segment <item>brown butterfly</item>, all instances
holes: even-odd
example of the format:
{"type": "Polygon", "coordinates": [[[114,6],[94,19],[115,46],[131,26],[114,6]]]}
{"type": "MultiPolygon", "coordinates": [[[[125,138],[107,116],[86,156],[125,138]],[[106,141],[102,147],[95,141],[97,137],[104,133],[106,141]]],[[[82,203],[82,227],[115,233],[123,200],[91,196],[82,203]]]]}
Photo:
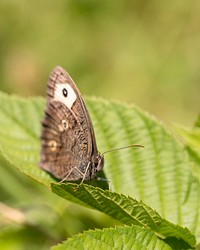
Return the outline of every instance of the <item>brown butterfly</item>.
{"type": "Polygon", "coordinates": [[[43,126],[41,135],[42,143],[41,157],[39,165],[40,167],[50,173],[57,178],[63,181],[65,180],[70,181],[81,180],[81,184],[84,180],[88,180],[96,178],[102,181],[102,178],[97,177],[97,173],[103,169],[104,163],[104,154],[110,152],[117,150],[135,147],[144,147],[141,145],[131,145],[124,147],[114,149],[107,151],[102,154],[98,152],[96,142],[93,126],[88,112],[84,102],[80,93],[74,82],[66,71],[62,67],[58,66],[51,73],[48,81],[47,92],[48,96],[44,119],[42,123],[43,126]]]}
{"type": "Polygon", "coordinates": [[[48,96],[44,119],[42,123],[42,136],[41,134],[42,144],[41,157],[39,166],[57,178],[63,180],[71,181],[76,180],[89,180],[97,177],[97,173],[104,167],[104,156],[98,152],[96,142],[94,131],[90,116],[80,93],[74,82],[66,71],[61,67],[57,65],[50,75],[48,82],[47,92],[48,96]]]}

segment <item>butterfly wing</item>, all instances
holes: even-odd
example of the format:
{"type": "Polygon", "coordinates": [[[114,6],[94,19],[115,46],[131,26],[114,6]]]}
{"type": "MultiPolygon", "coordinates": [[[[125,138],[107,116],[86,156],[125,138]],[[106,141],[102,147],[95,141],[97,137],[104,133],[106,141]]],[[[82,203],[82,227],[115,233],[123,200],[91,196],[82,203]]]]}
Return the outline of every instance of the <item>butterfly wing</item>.
{"type": "MultiPolygon", "coordinates": [[[[67,72],[58,65],[53,71],[49,77],[47,95],[48,93],[47,105],[43,122],[42,136],[42,145],[40,167],[51,173],[59,179],[74,180],[82,179],[86,168],[89,162],[98,155],[93,126],[89,115],[80,93],[75,84],[67,72]]],[[[85,179],[90,179],[90,170],[86,174],[85,179]]]]}

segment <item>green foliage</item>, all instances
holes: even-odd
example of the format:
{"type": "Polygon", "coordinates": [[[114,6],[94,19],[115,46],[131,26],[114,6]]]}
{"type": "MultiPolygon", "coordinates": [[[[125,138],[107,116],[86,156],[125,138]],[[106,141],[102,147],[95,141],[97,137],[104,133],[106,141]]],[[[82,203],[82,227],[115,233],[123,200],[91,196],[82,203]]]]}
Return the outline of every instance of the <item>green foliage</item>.
{"type": "MultiPolygon", "coordinates": [[[[174,245],[180,247],[177,249],[187,249],[195,246],[195,237],[199,243],[200,227],[200,186],[199,179],[193,170],[199,164],[191,156],[182,144],[178,141],[156,120],[137,107],[93,98],[87,98],[86,102],[93,121],[100,152],[117,147],[133,144],[143,144],[145,149],[135,148],[114,152],[106,155],[104,171],[105,176],[110,180],[110,191],[91,186],[99,183],[91,182],[91,185],[83,184],[77,189],[77,184],[64,183],[58,184],[52,177],[37,166],[39,161],[41,121],[45,103],[42,98],[23,99],[16,96],[10,96],[0,93],[0,149],[1,155],[0,162],[1,168],[5,171],[9,169],[17,169],[21,172],[44,185],[51,188],[53,192],[64,198],[77,204],[97,210],[110,216],[124,226],[109,229],[90,231],[76,236],[55,248],[62,249],[74,248],[79,241],[83,242],[83,247],[97,245],[99,249],[107,249],[111,246],[120,248],[122,244],[128,248],[133,243],[134,249],[140,249],[141,244],[146,250],[149,243],[152,249],[174,249],[174,245]]],[[[43,231],[60,241],[60,237],[54,235],[53,231],[49,232],[45,227],[46,222],[44,220],[43,231]]],[[[33,228],[33,221],[28,220],[28,225],[33,228]]],[[[59,223],[64,227],[68,226],[60,220],[59,223]]],[[[38,224],[34,222],[34,230],[38,224]]],[[[58,202],[54,207],[60,207],[58,202]]],[[[16,177],[20,174],[16,172],[16,177]]],[[[34,186],[30,188],[34,190],[34,186]]]]}
{"type": "Polygon", "coordinates": [[[162,241],[157,238],[152,232],[144,228],[140,229],[142,228],[135,226],[130,227],[118,227],[114,229],[105,229],[101,231],[99,230],[85,232],[84,234],[74,237],[68,241],[61,245],[52,248],[53,250],[76,249],[103,249],[101,250],[108,249],[128,249],[126,250],[133,249],[137,250],[143,249],[154,250],[152,249],[167,250],[172,249],[166,244],[162,241]]]}
{"type": "Polygon", "coordinates": [[[177,129],[182,137],[184,138],[186,143],[189,147],[194,149],[198,152],[200,152],[200,127],[195,127],[191,129],[185,128],[181,126],[180,126],[178,127],[177,128],[177,129]]]}
{"type": "Polygon", "coordinates": [[[176,127],[175,127],[177,131],[180,135],[184,141],[186,146],[185,147],[188,152],[190,156],[192,161],[193,161],[197,163],[192,167],[193,174],[196,175],[199,180],[200,180],[200,115],[195,123],[193,128],[190,128],[184,127],[180,125],[176,125],[176,127]]]}
{"type": "Polygon", "coordinates": [[[96,209],[109,215],[123,223],[129,225],[137,225],[141,227],[151,228],[158,236],[162,238],[173,237],[180,238],[184,240],[191,245],[195,244],[194,238],[187,229],[181,228],[180,226],[172,224],[161,218],[157,212],[144,204],[135,200],[130,197],[126,197],[122,195],[108,191],[104,191],[100,189],[94,188],[90,186],[84,185],[77,191],[76,187],[72,184],[64,184],[60,185],[56,184],[52,184],[52,190],[59,195],[67,200],[71,200],[80,204],[84,202],[86,206],[96,209]],[[78,202],[81,201],[81,203],[78,202]]]}

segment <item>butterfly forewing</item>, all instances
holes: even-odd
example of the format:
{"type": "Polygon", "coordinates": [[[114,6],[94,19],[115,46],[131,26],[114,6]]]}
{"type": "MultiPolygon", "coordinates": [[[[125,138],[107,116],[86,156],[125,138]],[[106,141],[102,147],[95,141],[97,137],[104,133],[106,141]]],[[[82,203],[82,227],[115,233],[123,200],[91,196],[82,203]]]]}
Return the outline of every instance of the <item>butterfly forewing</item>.
{"type": "Polygon", "coordinates": [[[51,173],[56,177],[60,179],[73,180],[84,179],[95,178],[91,175],[97,170],[93,169],[96,166],[94,162],[99,155],[97,149],[95,137],[92,123],[85,105],[80,93],[73,81],[65,70],[58,66],[54,69],[49,78],[47,93],[48,94],[47,105],[45,112],[45,117],[43,121],[42,138],[42,146],[40,167],[51,173]],[[89,166],[88,171],[86,172],[87,165],[89,166]]]}

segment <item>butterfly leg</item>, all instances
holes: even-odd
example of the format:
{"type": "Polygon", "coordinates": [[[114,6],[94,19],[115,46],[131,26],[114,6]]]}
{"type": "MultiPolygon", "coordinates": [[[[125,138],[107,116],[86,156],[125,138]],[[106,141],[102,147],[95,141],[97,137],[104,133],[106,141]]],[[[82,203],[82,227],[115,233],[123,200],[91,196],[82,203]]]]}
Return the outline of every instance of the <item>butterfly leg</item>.
{"type": "Polygon", "coordinates": [[[84,173],[84,174],[80,171],[77,169],[79,173],[83,175],[82,179],[77,188],[77,190],[84,181],[88,170],[91,163],[89,162],[84,173]]]}
{"type": "Polygon", "coordinates": [[[77,168],[75,167],[73,168],[72,168],[68,174],[58,183],[60,183],[64,182],[66,179],[67,181],[67,179],[74,170],[75,169],[77,168]]]}
{"type": "Polygon", "coordinates": [[[58,183],[61,183],[65,181],[70,175],[74,170],[75,170],[81,174],[83,176],[81,181],[79,185],[78,185],[76,189],[78,189],[83,182],[84,182],[86,175],[91,163],[89,162],[84,173],[82,173],[79,169],[75,167],[71,169],[69,173],[68,173],[66,177],[63,178],[65,179],[63,179],[58,183]]]}

